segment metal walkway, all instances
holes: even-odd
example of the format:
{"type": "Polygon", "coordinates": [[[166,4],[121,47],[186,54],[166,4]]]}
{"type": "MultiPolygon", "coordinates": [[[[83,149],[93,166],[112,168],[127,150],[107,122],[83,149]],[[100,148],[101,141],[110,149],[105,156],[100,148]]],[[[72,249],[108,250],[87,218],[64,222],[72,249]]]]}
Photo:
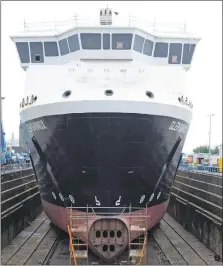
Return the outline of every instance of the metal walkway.
{"type": "MultiPolygon", "coordinates": [[[[3,265],[69,265],[69,239],[68,235],[53,227],[43,212],[34,222],[17,236],[11,243],[2,250],[1,263],[3,265]]],[[[148,236],[147,257],[148,255],[147,265],[222,265],[221,262],[215,261],[214,256],[215,254],[196,239],[193,235],[188,232],[169,215],[167,213],[159,226],[149,232],[148,236]]],[[[94,255],[89,253],[89,264],[93,263],[95,264],[100,262],[94,255]]],[[[124,252],[119,259],[118,262],[125,261],[126,254],[124,252]]]]}

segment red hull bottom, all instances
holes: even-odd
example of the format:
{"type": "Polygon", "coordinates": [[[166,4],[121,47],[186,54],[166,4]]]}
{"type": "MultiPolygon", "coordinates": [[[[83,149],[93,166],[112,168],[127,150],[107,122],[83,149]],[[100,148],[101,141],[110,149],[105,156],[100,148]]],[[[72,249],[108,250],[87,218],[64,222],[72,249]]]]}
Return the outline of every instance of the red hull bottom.
{"type": "MultiPolygon", "coordinates": [[[[108,261],[113,259],[119,255],[129,244],[133,240],[146,231],[144,231],[132,228],[141,226],[147,231],[155,226],[163,217],[167,209],[169,200],[161,204],[150,207],[146,209],[134,211],[120,215],[108,217],[109,216],[100,216],[90,213],[88,215],[87,221],[88,227],[87,225],[88,230],[80,232],[75,231],[73,234],[80,239],[88,243],[90,248],[95,254],[108,261]],[[118,238],[117,232],[121,232],[121,236],[118,238]],[[143,221],[143,226],[138,225],[142,223],[143,221]],[[105,237],[103,234],[107,231],[105,237]],[[98,232],[100,236],[96,236],[98,232]],[[116,232],[116,237],[114,236],[116,232]]],[[[53,224],[54,224],[63,231],[67,232],[68,218],[68,209],[43,201],[42,201],[45,212],[53,224]]],[[[74,209],[72,211],[72,216],[85,217],[87,213],[78,211],[74,209]]],[[[73,224],[76,228],[79,226],[84,226],[84,222],[86,224],[85,218],[78,222],[73,220],[73,224]]]]}
{"type": "MultiPolygon", "coordinates": [[[[54,224],[59,228],[64,231],[67,232],[68,218],[68,211],[66,208],[62,207],[49,203],[45,201],[42,201],[44,210],[46,214],[53,224],[54,224]]],[[[155,226],[163,217],[166,211],[168,206],[169,200],[167,200],[167,201],[161,204],[157,205],[147,208],[147,215],[151,217],[150,218],[148,223],[147,230],[149,230],[155,226]]],[[[135,215],[138,213],[142,211],[135,211],[131,213],[135,215]]],[[[92,218],[92,222],[90,219],[89,222],[91,224],[97,219],[92,218]]],[[[122,219],[128,224],[127,218],[122,219]]]]}

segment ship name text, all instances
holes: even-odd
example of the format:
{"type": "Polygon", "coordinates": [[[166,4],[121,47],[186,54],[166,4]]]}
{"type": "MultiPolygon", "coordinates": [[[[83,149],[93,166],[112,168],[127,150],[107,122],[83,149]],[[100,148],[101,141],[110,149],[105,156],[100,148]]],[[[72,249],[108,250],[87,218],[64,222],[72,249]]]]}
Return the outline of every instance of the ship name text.
{"type": "Polygon", "coordinates": [[[47,128],[44,124],[42,120],[38,120],[40,121],[34,121],[36,122],[29,123],[26,125],[28,132],[31,132],[29,133],[33,132],[47,129],[47,128]]]}

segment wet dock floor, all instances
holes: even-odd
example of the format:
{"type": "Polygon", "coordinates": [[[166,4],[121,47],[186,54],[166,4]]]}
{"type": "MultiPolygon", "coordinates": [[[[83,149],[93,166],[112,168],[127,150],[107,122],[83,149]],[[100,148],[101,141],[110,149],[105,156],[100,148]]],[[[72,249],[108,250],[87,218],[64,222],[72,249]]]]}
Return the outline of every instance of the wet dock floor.
{"type": "MultiPolygon", "coordinates": [[[[1,265],[69,265],[69,244],[68,235],[53,226],[43,212],[41,215],[40,215],[7,246],[1,251],[1,265]]],[[[147,256],[146,263],[148,265],[222,265],[221,262],[215,261],[214,256],[215,254],[206,247],[201,242],[188,232],[168,214],[166,214],[160,224],[148,233],[148,244],[146,252],[147,256]]],[[[93,262],[101,262],[89,251],[89,265],[93,262]]],[[[123,253],[118,262],[127,260],[127,254],[123,253]]],[[[86,261],[82,262],[77,263],[86,265],[86,261]]]]}

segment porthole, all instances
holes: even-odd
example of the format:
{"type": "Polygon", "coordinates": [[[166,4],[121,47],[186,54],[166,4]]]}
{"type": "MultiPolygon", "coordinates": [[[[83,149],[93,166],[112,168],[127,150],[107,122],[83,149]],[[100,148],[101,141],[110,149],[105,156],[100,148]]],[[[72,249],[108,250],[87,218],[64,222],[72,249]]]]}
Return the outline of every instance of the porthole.
{"type": "Polygon", "coordinates": [[[98,229],[98,231],[96,231],[96,238],[100,238],[101,237],[101,233],[98,229]]]}
{"type": "Polygon", "coordinates": [[[34,97],[35,96],[31,95],[31,103],[35,102],[34,101],[34,97]]]}
{"type": "Polygon", "coordinates": [[[107,231],[103,231],[103,237],[106,238],[108,237],[108,232],[107,231]]]}
{"type": "Polygon", "coordinates": [[[115,232],[114,231],[110,231],[110,237],[113,238],[115,237],[115,232]]]}
{"type": "Polygon", "coordinates": [[[106,96],[112,96],[113,95],[113,91],[111,90],[106,90],[105,93],[106,96]]]}
{"type": "Polygon", "coordinates": [[[38,101],[37,100],[37,96],[34,97],[34,102],[38,101]]]}
{"type": "Polygon", "coordinates": [[[67,98],[71,95],[71,91],[69,90],[65,91],[63,94],[63,98],[67,98]]]}
{"type": "Polygon", "coordinates": [[[119,230],[118,232],[117,230],[117,237],[120,238],[121,238],[122,234],[123,233],[119,230]]]}
{"type": "Polygon", "coordinates": [[[30,106],[33,102],[32,96],[30,96],[29,100],[29,104],[30,106]]]}
{"type": "Polygon", "coordinates": [[[152,99],[153,97],[154,99],[154,94],[152,92],[148,91],[146,92],[146,96],[147,96],[152,99]]]}
{"type": "Polygon", "coordinates": [[[110,251],[113,252],[115,251],[115,246],[114,245],[110,245],[110,251]]]}
{"type": "Polygon", "coordinates": [[[103,251],[103,252],[107,252],[108,248],[108,246],[107,245],[103,245],[103,249],[102,247],[103,251]]]}
{"type": "Polygon", "coordinates": [[[27,95],[25,105],[27,106],[29,103],[29,97],[27,95]]]}

